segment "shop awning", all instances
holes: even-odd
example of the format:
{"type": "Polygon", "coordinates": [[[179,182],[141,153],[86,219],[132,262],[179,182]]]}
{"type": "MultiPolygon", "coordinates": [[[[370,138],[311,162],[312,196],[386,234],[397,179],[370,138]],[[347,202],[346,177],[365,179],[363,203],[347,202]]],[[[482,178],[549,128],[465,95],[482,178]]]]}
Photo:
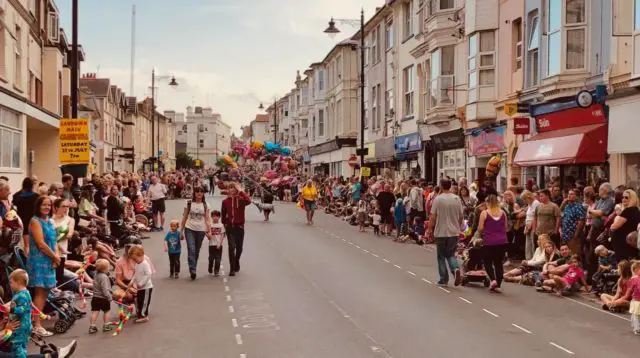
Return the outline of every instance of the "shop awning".
{"type": "Polygon", "coordinates": [[[556,130],[538,134],[521,143],[518,149],[514,160],[514,164],[524,167],[546,165],[591,164],[603,163],[606,161],[607,149],[607,124],[596,124],[556,130]]]}

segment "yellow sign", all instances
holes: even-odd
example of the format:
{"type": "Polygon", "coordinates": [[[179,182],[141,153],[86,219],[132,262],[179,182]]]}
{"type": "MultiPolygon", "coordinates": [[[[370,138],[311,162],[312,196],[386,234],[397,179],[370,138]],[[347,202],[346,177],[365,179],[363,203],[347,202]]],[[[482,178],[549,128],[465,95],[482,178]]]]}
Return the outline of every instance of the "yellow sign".
{"type": "Polygon", "coordinates": [[[60,119],[59,138],[59,160],[61,164],[89,164],[90,160],[89,120],[85,118],[81,118],[77,119],[60,119]]]}
{"type": "Polygon", "coordinates": [[[200,167],[201,165],[201,160],[197,159],[195,161],[195,165],[196,167],[200,167]]]}
{"type": "Polygon", "coordinates": [[[154,170],[157,170],[158,168],[158,163],[156,162],[154,162],[153,165],[154,170]]]}
{"type": "Polygon", "coordinates": [[[371,174],[371,168],[367,167],[362,167],[360,170],[360,175],[365,177],[369,177],[371,174]]]}
{"type": "Polygon", "coordinates": [[[509,116],[517,115],[518,109],[517,103],[507,103],[505,104],[504,105],[504,113],[509,116]]]}

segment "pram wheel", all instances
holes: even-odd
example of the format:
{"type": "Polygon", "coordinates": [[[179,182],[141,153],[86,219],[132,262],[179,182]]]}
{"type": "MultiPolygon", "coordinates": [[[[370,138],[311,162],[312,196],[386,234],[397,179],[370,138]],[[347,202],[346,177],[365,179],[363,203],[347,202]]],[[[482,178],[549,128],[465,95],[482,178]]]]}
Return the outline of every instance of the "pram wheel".
{"type": "Polygon", "coordinates": [[[54,344],[50,343],[42,346],[40,350],[40,354],[44,354],[42,355],[57,353],[57,348],[54,344]]]}
{"type": "Polygon", "coordinates": [[[485,288],[486,287],[488,288],[490,285],[490,280],[488,276],[486,278],[485,276],[483,283],[485,288]]]}
{"type": "Polygon", "coordinates": [[[469,282],[469,281],[468,277],[464,276],[463,276],[461,281],[461,285],[464,286],[466,286],[469,282]]]}
{"type": "Polygon", "coordinates": [[[54,332],[59,334],[66,333],[69,329],[71,327],[71,323],[68,321],[64,319],[60,319],[55,322],[54,327],[54,332]]]}

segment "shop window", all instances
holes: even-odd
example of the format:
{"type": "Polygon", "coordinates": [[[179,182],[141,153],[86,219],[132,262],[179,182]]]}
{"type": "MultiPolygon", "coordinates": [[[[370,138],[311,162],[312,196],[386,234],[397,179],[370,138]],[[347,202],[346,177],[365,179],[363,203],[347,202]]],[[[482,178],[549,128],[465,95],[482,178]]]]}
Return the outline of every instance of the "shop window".
{"type": "Polygon", "coordinates": [[[442,151],[438,153],[438,174],[439,178],[449,177],[453,180],[458,180],[462,177],[465,177],[466,168],[465,157],[465,149],[453,149],[455,150],[442,151]]]}
{"type": "Polygon", "coordinates": [[[23,134],[20,121],[20,117],[18,113],[9,110],[0,106],[0,168],[20,168],[20,159],[22,156],[22,144],[23,134]]]}

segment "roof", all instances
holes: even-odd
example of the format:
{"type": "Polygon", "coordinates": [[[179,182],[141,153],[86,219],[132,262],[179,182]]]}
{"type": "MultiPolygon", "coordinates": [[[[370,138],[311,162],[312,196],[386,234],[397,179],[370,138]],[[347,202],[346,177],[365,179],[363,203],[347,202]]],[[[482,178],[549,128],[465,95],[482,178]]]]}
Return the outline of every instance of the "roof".
{"type": "Polygon", "coordinates": [[[328,53],[322,61],[322,63],[326,62],[329,58],[331,58],[337,49],[340,48],[348,46],[357,46],[358,44],[359,43],[354,41],[352,36],[349,37],[336,44],[328,53]]]}
{"type": "Polygon", "coordinates": [[[267,114],[257,114],[255,118],[255,121],[258,122],[269,122],[269,115],[267,114]]]}
{"type": "Polygon", "coordinates": [[[110,79],[106,78],[105,79],[91,78],[82,78],[80,81],[80,87],[85,87],[96,97],[107,97],[110,86],[110,79]]]}

